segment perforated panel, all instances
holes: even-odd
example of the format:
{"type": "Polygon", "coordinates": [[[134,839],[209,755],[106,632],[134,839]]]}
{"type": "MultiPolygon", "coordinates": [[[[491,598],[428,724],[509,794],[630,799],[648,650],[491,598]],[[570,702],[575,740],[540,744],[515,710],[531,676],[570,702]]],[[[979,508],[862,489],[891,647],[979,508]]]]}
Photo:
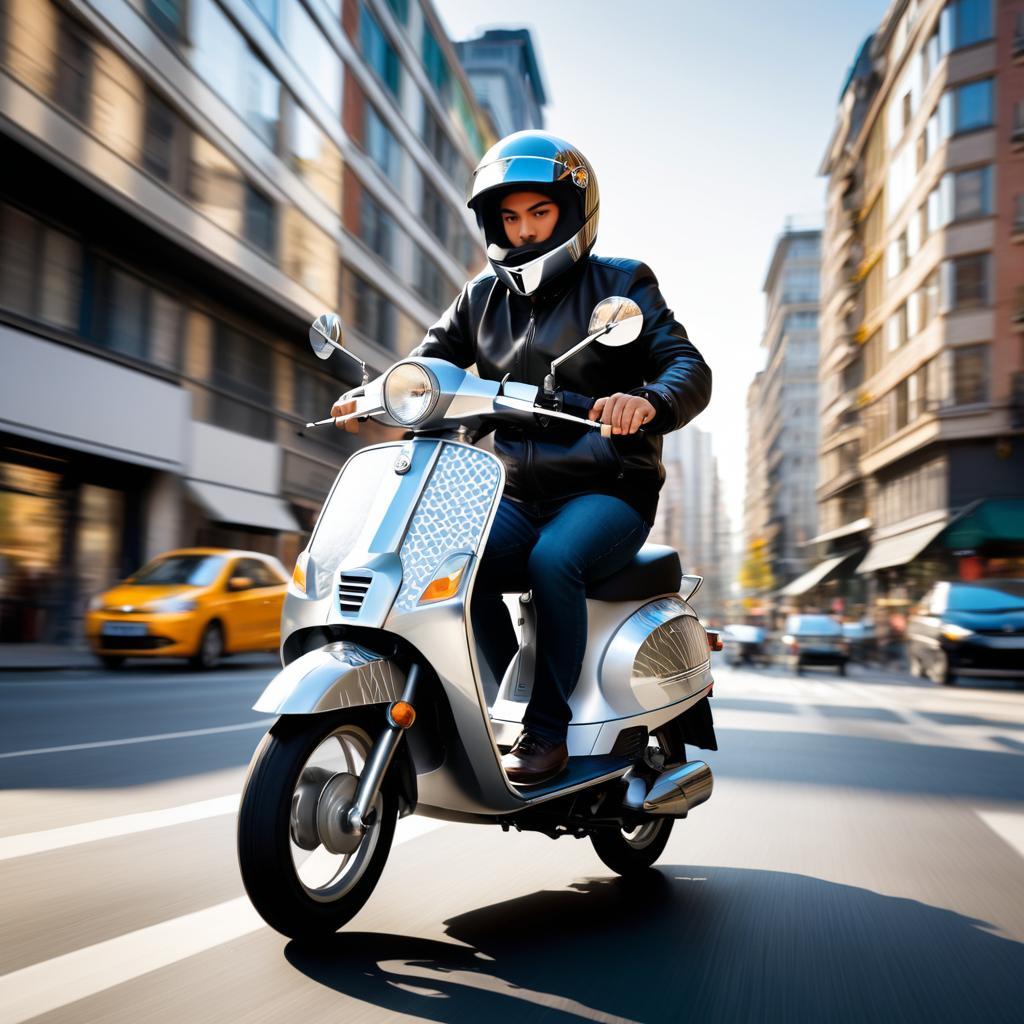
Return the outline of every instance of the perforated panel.
{"type": "Polygon", "coordinates": [[[395,604],[396,611],[405,612],[413,609],[444,559],[455,552],[476,551],[500,484],[501,470],[497,460],[487,453],[467,446],[446,444],[437,460],[430,479],[422,495],[400,550],[403,573],[403,583],[395,604]]]}

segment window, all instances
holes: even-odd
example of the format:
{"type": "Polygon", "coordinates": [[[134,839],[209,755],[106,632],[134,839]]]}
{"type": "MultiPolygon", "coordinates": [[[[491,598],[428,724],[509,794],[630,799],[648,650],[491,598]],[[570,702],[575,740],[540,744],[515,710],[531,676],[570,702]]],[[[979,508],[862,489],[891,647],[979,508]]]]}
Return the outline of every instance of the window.
{"type": "Polygon", "coordinates": [[[243,232],[246,239],[268,254],[273,255],[275,240],[275,211],[273,201],[246,181],[244,195],[244,223],[243,232]]]}
{"type": "Polygon", "coordinates": [[[247,2],[263,19],[272,30],[276,30],[277,26],[278,4],[278,0],[247,0],[247,2]]]}
{"type": "Polygon", "coordinates": [[[939,314],[939,272],[936,268],[929,275],[920,289],[923,294],[922,313],[922,328],[926,326],[939,314]]]}
{"type": "Polygon", "coordinates": [[[286,94],[286,122],[285,143],[288,160],[292,168],[336,212],[341,210],[343,160],[339,151],[314,120],[290,95],[286,94]]]}
{"type": "Polygon", "coordinates": [[[143,360],[147,355],[146,332],[146,314],[147,292],[146,286],[139,278],[112,267],[107,270],[100,314],[101,325],[96,337],[97,342],[114,351],[143,360]]]}
{"type": "Polygon", "coordinates": [[[400,65],[397,53],[385,35],[378,22],[364,3],[360,6],[360,43],[363,55],[369,65],[394,95],[398,97],[400,90],[400,65]]]}
{"type": "Polygon", "coordinates": [[[341,58],[322,33],[319,27],[300,0],[291,0],[283,6],[282,42],[285,48],[304,72],[309,82],[324,100],[333,114],[341,116],[343,71],[341,58]]]}
{"type": "Polygon", "coordinates": [[[233,568],[231,574],[232,578],[239,577],[250,580],[252,588],[263,588],[283,585],[285,581],[279,578],[270,568],[267,564],[260,560],[249,558],[251,559],[240,559],[233,568]]]}
{"type": "Polygon", "coordinates": [[[152,23],[161,31],[175,39],[185,39],[185,12],[186,0],[145,0],[145,13],[152,23]]]}
{"type": "Polygon", "coordinates": [[[953,176],[953,220],[960,220],[989,215],[992,211],[991,166],[983,167],[957,173],[953,176]]]}
{"type": "Polygon", "coordinates": [[[300,283],[328,306],[333,307],[337,300],[338,278],[338,249],[336,240],[324,231],[292,205],[284,205],[283,209],[283,229],[281,233],[281,266],[285,273],[300,283]]]}
{"type": "Polygon", "coordinates": [[[189,127],[183,118],[151,91],[147,90],[145,98],[145,116],[142,161],[146,170],[179,192],[184,192],[187,182],[189,139],[189,127]]]}
{"type": "Polygon", "coordinates": [[[957,258],[951,261],[953,279],[952,284],[952,304],[954,309],[965,309],[983,307],[989,304],[988,280],[989,276],[989,254],[981,253],[957,258]]]}
{"type": "Polygon", "coordinates": [[[360,204],[360,220],[359,233],[362,240],[378,255],[386,262],[393,265],[395,256],[395,241],[396,227],[393,219],[365,188],[361,191],[360,204]]]}
{"type": "Polygon", "coordinates": [[[220,227],[236,235],[242,235],[245,182],[237,166],[200,134],[194,132],[192,139],[188,189],[189,195],[204,214],[220,227]]]}
{"type": "Polygon", "coordinates": [[[213,353],[212,384],[242,401],[235,400],[225,394],[214,393],[211,408],[212,420],[216,425],[264,439],[272,436],[272,418],[267,409],[271,402],[272,350],[256,339],[226,326],[222,323],[217,323],[213,353]]]}
{"type": "Polygon", "coordinates": [[[907,306],[905,302],[891,315],[886,323],[886,346],[888,351],[894,351],[906,343],[908,337],[907,306]]]}
{"type": "Polygon", "coordinates": [[[991,126],[993,122],[993,79],[985,79],[957,87],[954,91],[954,132],[959,133],[966,132],[991,126]]]}
{"type": "Polygon", "coordinates": [[[949,353],[952,359],[952,399],[955,406],[982,404],[988,402],[988,345],[976,345],[960,348],[954,348],[949,353]]]}
{"type": "Polygon", "coordinates": [[[387,0],[388,5],[394,14],[395,18],[402,24],[406,24],[408,20],[409,0],[387,0]]]}
{"type": "Polygon", "coordinates": [[[415,289],[427,304],[439,310],[446,305],[447,301],[450,297],[450,288],[439,266],[418,244],[415,248],[415,289]]]}
{"type": "Polygon", "coordinates": [[[350,290],[351,319],[354,327],[367,338],[384,348],[393,349],[395,344],[395,309],[389,300],[378,290],[358,274],[348,273],[347,277],[350,290]]]}
{"type": "Polygon", "coordinates": [[[445,102],[449,102],[451,80],[449,68],[443,50],[429,27],[425,23],[423,35],[423,59],[428,77],[441,97],[445,102]]]}
{"type": "Polygon", "coordinates": [[[397,185],[400,181],[400,151],[398,142],[383,121],[371,103],[367,102],[365,106],[365,140],[367,153],[390,180],[397,185]]]}
{"type": "Polygon", "coordinates": [[[447,205],[441,195],[429,180],[424,175],[422,181],[421,215],[426,226],[443,245],[447,245],[449,241],[451,222],[450,212],[447,205]]]}
{"type": "Polygon", "coordinates": [[[42,240],[42,258],[39,301],[39,317],[42,321],[77,333],[80,328],[82,296],[82,266],[83,258],[81,246],[70,237],[50,228],[44,228],[42,240]]]}
{"type": "MultiPolygon", "coordinates": [[[[449,138],[441,123],[424,101],[424,123],[423,134],[424,142],[446,174],[452,178],[457,178],[457,173],[460,163],[459,152],[449,138]]],[[[460,182],[456,180],[457,187],[460,182]]]]}
{"type": "Polygon", "coordinates": [[[967,46],[990,39],[993,35],[992,14],[992,0],[956,0],[951,6],[953,15],[953,47],[958,48],[967,46]]]}
{"type": "Polygon", "coordinates": [[[77,23],[67,16],[61,15],[59,21],[57,48],[57,64],[54,82],[54,101],[73,117],[83,122],[88,121],[92,64],[92,53],[86,33],[77,23]]]}

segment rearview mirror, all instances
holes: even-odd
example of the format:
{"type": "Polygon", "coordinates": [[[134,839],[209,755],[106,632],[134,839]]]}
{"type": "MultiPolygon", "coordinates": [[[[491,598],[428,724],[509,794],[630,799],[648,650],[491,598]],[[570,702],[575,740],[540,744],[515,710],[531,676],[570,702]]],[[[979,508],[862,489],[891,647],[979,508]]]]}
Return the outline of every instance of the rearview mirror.
{"type": "Polygon", "coordinates": [[[609,347],[617,347],[631,343],[639,336],[643,328],[643,314],[638,304],[629,298],[621,296],[611,296],[598,303],[593,310],[588,327],[588,335],[603,332],[596,340],[609,347]]]}
{"type": "Polygon", "coordinates": [[[340,317],[333,313],[324,313],[317,317],[310,328],[308,336],[313,351],[321,359],[328,360],[335,350],[343,350],[343,326],[340,317]]]}
{"type": "Polygon", "coordinates": [[[228,585],[228,590],[232,592],[248,590],[253,586],[252,578],[240,576],[230,578],[228,585]]]}

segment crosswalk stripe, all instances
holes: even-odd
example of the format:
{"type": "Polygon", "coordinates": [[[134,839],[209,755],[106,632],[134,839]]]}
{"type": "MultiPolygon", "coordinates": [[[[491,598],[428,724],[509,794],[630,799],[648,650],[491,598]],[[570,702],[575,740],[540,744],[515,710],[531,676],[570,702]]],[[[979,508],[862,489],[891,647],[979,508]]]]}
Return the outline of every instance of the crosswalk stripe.
{"type": "Polygon", "coordinates": [[[262,718],[257,721],[198,729],[109,740],[21,750],[0,753],[0,759],[13,758],[135,744],[186,738],[255,729],[265,730],[274,723],[275,718],[262,718]]]}
{"type": "Polygon", "coordinates": [[[158,810],[142,812],[7,837],[0,837],[0,861],[47,852],[70,846],[152,830],[234,813],[238,808],[240,793],[229,795],[158,810]]]}
{"type": "MultiPolygon", "coordinates": [[[[23,968],[0,977],[0,1019],[6,1024],[16,1024],[88,997],[257,931],[266,926],[246,897],[240,897],[141,929],[23,968]]],[[[447,824],[443,821],[414,817],[399,822],[394,841],[396,845],[416,838],[447,824]]]]}
{"type": "Polygon", "coordinates": [[[983,811],[977,810],[978,816],[989,828],[1024,857],[1024,813],[1016,812],[992,811],[983,811]]]}

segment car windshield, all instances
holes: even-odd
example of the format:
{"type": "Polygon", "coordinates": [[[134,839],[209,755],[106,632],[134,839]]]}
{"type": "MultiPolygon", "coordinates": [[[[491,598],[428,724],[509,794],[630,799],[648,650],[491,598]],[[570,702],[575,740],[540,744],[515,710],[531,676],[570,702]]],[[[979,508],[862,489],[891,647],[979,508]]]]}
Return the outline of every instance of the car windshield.
{"type": "Polygon", "coordinates": [[[156,559],[149,563],[125,582],[132,585],[176,585],[207,586],[215,580],[224,564],[225,559],[221,556],[207,555],[175,555],[156,559]]]}
{"type": "Polygon", "coordinates": [[[951,611],[987,612],[1016,611],[1024,610],[1024,580],[1006,580],[997,582],[953,585],[950,590],[947,607],[951,611]]]}
{"type": "Polygon", "coordinates": [[[826,616],[796,616],[790,620],[786,630],[790,633],[808,635],[841,635],[841,625],[834,620],[826,616]]]}

